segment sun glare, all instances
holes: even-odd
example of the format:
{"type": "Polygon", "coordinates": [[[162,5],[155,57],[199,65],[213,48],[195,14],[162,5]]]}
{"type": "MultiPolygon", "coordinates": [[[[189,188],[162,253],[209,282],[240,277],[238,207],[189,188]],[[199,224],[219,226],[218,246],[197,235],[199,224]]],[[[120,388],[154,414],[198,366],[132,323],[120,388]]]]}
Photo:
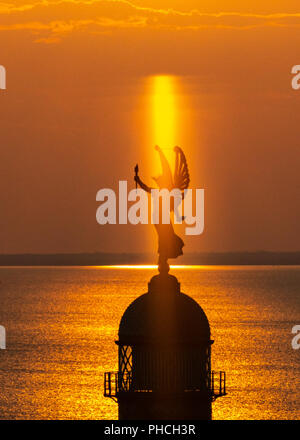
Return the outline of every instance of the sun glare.
{"type": "Polygon", "coordinates": [[[176,114],[175,79],[171,76],[155,76],[153,79],[153,127],[154,143],[158,145],[162,148],[173,148],[176,144],[176,130],[175,128],[177,123],[176,114]]]}
{"type": "MultiPolygon", "coordinates": [[[[99,266],[99,268],[112,269],[157,269],[158,265],[145,265],[139,264],[141,265],[135,264],[131,264],[133,265],[115,265],[99,266]]],[[[171,270],[172,269],[196,269],[207,268],[210,266],[198,265],[170,265],[171,270]]]]}

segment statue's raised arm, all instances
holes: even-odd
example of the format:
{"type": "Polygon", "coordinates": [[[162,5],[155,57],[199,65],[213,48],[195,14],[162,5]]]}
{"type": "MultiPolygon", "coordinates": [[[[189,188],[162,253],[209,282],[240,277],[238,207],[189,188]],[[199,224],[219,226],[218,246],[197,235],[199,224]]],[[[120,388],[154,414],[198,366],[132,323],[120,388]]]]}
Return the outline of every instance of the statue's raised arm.
{"type": "Polygon", "coordinates": [[[136,169],[135,167],[135,174],[134,179],[137,185],[138,185],[145,191],[149,193],[151,193],[152,188],[148,186],[142,181],[138,175],[138,168],[136,169]]]}

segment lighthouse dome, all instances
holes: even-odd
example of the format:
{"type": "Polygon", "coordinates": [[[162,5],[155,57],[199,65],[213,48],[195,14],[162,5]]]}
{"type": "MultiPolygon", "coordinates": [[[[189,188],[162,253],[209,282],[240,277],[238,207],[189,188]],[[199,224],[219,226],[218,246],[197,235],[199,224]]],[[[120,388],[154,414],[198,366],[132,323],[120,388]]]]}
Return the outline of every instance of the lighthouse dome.
{"type": "Polygon", "coordinates": [[[119,343],[131,345],[142,343],[151,343],[165,345],[176,344],[201,344],[210,342],[210,328],[208,320],[203,310],[197,302],[186,294],[180,292],[180,286],[175,276],[167,275],[158,275],[153,277],[149,284],[148,292],[140,296],[131,303],[124,313],[121,320],[119,328],[119,343]]]}

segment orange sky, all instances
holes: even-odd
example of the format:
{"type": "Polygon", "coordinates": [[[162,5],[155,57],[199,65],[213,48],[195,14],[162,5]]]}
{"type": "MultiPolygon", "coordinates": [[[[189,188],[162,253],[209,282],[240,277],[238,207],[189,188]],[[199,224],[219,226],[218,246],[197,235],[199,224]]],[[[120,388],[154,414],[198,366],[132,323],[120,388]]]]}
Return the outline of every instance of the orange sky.
{"type": "Polygon", "coordinates": [[[176,79],[179,143],[186,153],[191,170],[191,187],[205,188],[205,233],[198,237],[185,237],[186,251],[273,250],[299,250],[300,197],[299,164],[300,91],[291,90],[291,66],[300,63],[300,7],[297,1],[232,1],[164,0],[38,1],[32,0],[8,1],[0,4],[0,63],[7,68],[7,92],[0,91],[0,183],[1,187],[0,252],[38,252],[133,251],[156,250],[154,227],[148,226],[101,226],[96,223],[96,192],[103,187],[116,188],[120,179],[132,180],[133,168],[138,161],[143,176],[148,180],[152,174],[149,163],[153,139],[149,113],[150,97],[149,77],[164,74],[176,79]]]}

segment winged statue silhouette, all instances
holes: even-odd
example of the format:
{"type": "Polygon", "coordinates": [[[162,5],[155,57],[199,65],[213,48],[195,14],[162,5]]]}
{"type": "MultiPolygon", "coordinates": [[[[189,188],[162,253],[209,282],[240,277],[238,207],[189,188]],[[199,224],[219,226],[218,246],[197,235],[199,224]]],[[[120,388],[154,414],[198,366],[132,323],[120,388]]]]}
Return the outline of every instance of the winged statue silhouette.
{"type": "MultiPolygon", "coordinates": [[[[177,146],[174,147],[175,157],[175,162],[174,177],[172,174],[170,166],[159,145],[154,147],[159,154],[162,168],[162,174],[157,177],[152,177],[160,189],[167,189],[170,191],[173,189],[179,189],[181,192],[181,196],[183,200],[185,194],[184,190],[188,188],[190,181],[189,173],[186,158],[181,148],[177,146]]],[[[162,210],[160,206],[159,212],[160,214],[158,223],[154,225],[158,235],[158,252],[159,256],[158,263],[159,273],[168,273],[169,269],[168,258],[176,258],[184,253],[182,249],[184,245],[183,241],[179,236],[175,234],[172,222],[165,224],[162,221],[161,216],[162,210]]],[[[138,165],[136,164],[134,181],[145,191],[151,193],[152,188],[145,184],[140,178],[138,174],[138,165]]],[[[174,203],[175,198],[171,198],[170,211],[174,211],[174,215],[178,216],[177,207],[178,209],[178,204],[174,203]]]]}

